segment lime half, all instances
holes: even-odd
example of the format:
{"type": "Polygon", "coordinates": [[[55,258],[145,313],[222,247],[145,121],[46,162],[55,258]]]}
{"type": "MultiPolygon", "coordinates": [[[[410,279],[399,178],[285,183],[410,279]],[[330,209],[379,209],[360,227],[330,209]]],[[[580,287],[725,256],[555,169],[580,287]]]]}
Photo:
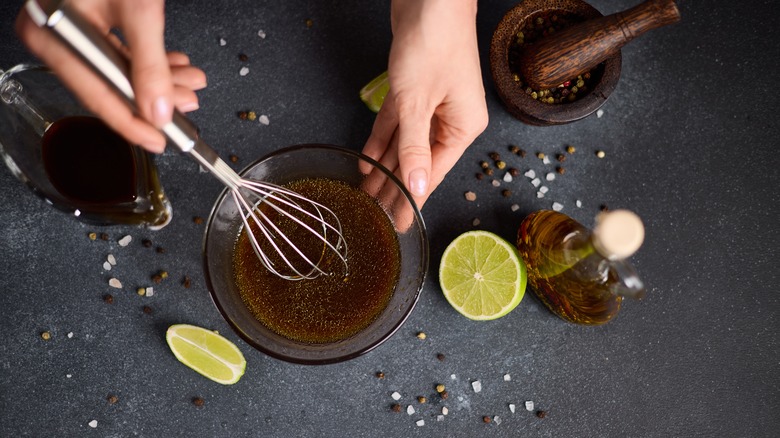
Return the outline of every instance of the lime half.
{"type": "Polygon", "coordinates": [[[524,296],[527,280],[526,269],[515,248],[500,236],[486,231],[469,231],[459,236],[449,244],[444,253],[440,264],[439,281],[445,297],[454,308],[469,319],[478,320],[492,320],[506,315],[518,305],[524,296]]]}
{"type": "Polygon", "coordinates": [[[360,90],[360,98],[372,111],[377,112],[379,111],[389,90],[389,84],[387,71],[385,71],[366,85],[360,90]]]}
{"type": "Polygon", "coordinates": [[[246,360],[236,345],[215,332],[196,326],[184,324],[177,324],[169,327],[166,334],[167,343],[178,360],[192,369],[206,377],[216,382],[227,385],[236,383],[244,373],[246,366],[246,360]]]}

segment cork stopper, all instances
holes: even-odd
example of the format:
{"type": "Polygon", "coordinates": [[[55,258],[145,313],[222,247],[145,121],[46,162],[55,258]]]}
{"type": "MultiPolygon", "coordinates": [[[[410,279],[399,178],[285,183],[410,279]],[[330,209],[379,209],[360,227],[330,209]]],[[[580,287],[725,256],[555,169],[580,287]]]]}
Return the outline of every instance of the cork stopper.
{"type": "Polygon", "coordinates": [[[613,260],[624,259],[634,254],[639,248],[643,242],[644,238],[644,227],[640,218],[633,212],[626,210],[615,210],[600,214],[597,218],[596,225],[593,231],[593,244],[596,250],[606,258],[613,260]]]}

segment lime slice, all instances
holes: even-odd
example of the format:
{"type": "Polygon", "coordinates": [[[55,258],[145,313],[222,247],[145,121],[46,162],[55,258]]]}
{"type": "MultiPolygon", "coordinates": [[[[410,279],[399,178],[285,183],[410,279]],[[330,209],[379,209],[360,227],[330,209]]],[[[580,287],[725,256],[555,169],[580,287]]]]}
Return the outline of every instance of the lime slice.
{"type": "Polygon", "coordinates": [[[469,319],[478,320],[492,320],[506,315],[518,305],[523,298],[527,282],[526,269],[515,248],[501,237],[487,231],[470,231],[460,235],[448,245],[444,253],[440,265],[440,284],[445,297],[454,308],[469,319]]]}
{"type": "Polygon", "coordinates": [[[366,85],[360,90],[360,98],[372,111],[377,112],[379,111],[389,90],[389,84],[387,71],[385,71],[366,85]]]}
{"type": "Polygon", "coordinates": [[[185,324],[177,324],[169,327],[166,334],[167,343],[178,360],[192,369],[206,377],[216,382],[227,385],[236,383],[244,373],[246,366],[246,361],[241,352],[236,345],[215,332],[196,326],[185,324]]]}

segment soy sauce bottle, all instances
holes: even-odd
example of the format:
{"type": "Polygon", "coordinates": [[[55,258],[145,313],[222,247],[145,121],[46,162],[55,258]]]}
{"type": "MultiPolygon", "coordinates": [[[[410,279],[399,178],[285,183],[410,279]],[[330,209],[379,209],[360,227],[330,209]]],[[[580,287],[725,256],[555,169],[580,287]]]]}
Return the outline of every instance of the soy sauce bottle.
{"type": "Polygon", "coordinates": [[[610,321],[619,311],[624,297],[641,298],[645,292],[643,284],[632,267],[626,260],[638,250],[644,238],[644,227],[638,216],[628,210],[618,210],[601,213],[596,219],[593,232],[563,213],[544,210],[532,213],[524,219],[518,231],[517,246],[527,268],[529,286],[546,307],[563,319],[573,323],[589,325],[599,325],[610,321]]]}

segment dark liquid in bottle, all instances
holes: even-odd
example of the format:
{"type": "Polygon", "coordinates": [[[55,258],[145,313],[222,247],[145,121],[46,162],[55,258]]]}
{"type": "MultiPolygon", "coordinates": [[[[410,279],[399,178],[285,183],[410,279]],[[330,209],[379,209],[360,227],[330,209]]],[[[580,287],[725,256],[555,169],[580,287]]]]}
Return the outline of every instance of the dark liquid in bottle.
{"type": "MultiPolygon", "coordinates": [[[[340,220],[349,251],[348,258],[348,275],[344,275],[340,261],[326,261],[325,267],[333,269],[333,275],[323,275],[311,280],[292,281],[283,279],[270,272],[262,265],[254,251],[247,235],[242,229],[235,245],[233,262],[236,282],[244,303],[258,320],[271,330],[287,338],[304,343],[331,343],[353,336],[371,324],[387,307],[400,275],[400,247],[393,224],[377,201],[361,190],[337,181],[319,178],[298,180],[286,185],[290,189],[331,209],[340,220]]],[[[288,229],[288,235],[306,252],[322,252],[322,244],[312,239],[308,239],[288,229]]],[[[279,220],[279,226],[283,229],[291,224],[279,220]]]]}
{"type": "Polygon", "coordinates": [[[132,202],[136,199],[137,167],[132,147],[126,140],[112,130],[98,118],[86,116],[73,116],[57,120],[46,131],[43,137],[42,154],[45,170],[52,184],[63,196],[78,204],[118,204],[132,202]]]}

